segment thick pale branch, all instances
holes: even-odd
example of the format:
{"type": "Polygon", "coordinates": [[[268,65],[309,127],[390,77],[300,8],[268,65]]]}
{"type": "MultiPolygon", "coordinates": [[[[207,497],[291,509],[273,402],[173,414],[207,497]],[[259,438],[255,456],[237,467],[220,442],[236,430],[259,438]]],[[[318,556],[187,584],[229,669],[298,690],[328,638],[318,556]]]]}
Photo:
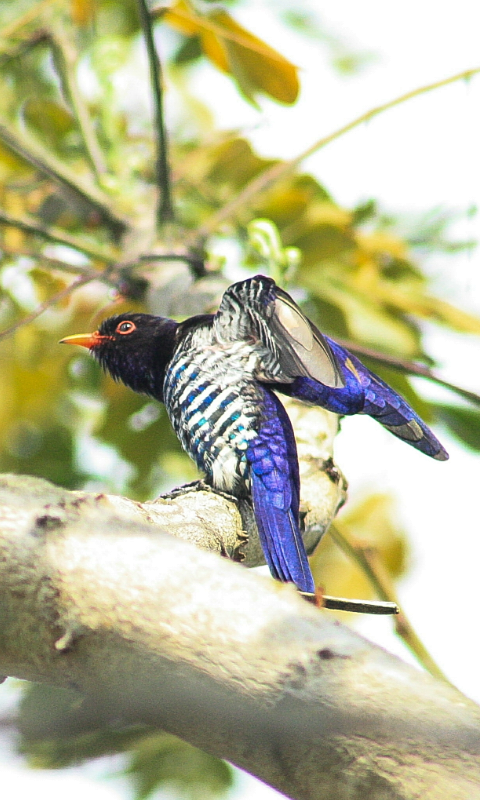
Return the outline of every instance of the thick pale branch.
{"type": "Polygon", "coordinates": [[[480,710],[454,690],[402,663],[301,600],[292,587],[275,583],[124,514],[116,513],[109,500],[71,494],[34,478],[10,478],[0,488],[1,521],[0,526],[0,672],[60,686],[74,686],[94,700],[100,719],[155,724],[243,767],[292,797],[308,800],[334,797],[338,800],[409,798],[473,800],[480,797],[480,710]]]}

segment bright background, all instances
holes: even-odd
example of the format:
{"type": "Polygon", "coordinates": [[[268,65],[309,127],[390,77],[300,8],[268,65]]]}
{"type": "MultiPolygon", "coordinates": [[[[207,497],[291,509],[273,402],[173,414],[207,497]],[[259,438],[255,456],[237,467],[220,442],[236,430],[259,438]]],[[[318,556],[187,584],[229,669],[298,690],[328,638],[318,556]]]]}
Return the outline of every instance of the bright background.
{"type": "MultiPolygon", "coordinates": [[[[261,155],[290,157],[358,115],[409,90],[480,65],[479,31],[480,7],[472,0],[457,0],[456,4],[413,0],[393,4],[378,0],[336,0],[319,10],[319,4],[310,0],[324,31],[344,42],[347,49],[368,56],[364,68],[349,78],[331,70],[331,52],[317,41],[297,36],[277,22],[282,3],[252,1],[234,9],[235,18],[301,67],[302,95],[294,110],[264,101],[261,113],[240,102],[230,81],[206,64],[198,74],[195,90],[213,107],[220,127],[247,129],[261,155]]],[[[454,684],[480,703],[480,652],[478,632],[478,571],[480,562],[479,459],[439,432],[452,458],[446,463],[434,462],[400,443],[368,418],[345,419],[337,441],[336,459],[349,480],[351,499],[370,491],[393,490],[398,499],[398,513],[411,535],[411,569],[399,588],[401,602],[428,649],[454,684]]],[[[460,82],[399,106],[344,136],[311,158],[304,166],[315,174],[341,205],[350,206],[374,197],[385,210],[406,215],[440,208],[462,217],[451,230],[459,238],[479,240],[478,215],[466,216],[467,209],[480,206],[480,76],[468,82],[460,82]]],[[[129,784],[117,775],[122,763],[118,757],[61,772],[20,772],[20,758],[9,752],[7,731],[0,731],[2,798],[21,800],[31,796],[75,800],[123,800],[130,797],[129,784]]],[[[436,294],[480,315],[480,274],[477,250],[452,256],[434,255],[427,261],[436,294]]],[[[428,351],[438,359],[438,370],[445,378],[480,393],[480,342],[478,338],[428,329],[428,351]]],[[[363,634],[405,659],[413,661],[386,619],[363,618],[358,625],[363,634]]],[[[231,793],[230,800],[267,798],[278,794],[245,775],[231,793]]],[[[422,390],[440,395],[440,390],[423,385],[422,390]]]]}

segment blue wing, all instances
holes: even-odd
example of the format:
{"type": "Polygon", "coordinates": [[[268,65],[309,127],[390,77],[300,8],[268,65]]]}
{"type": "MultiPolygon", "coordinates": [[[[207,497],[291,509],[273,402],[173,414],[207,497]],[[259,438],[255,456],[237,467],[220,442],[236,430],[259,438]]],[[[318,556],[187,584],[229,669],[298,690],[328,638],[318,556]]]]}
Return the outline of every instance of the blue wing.
{"type": "Polygon", "coordinates": [[[293,582],[301,592],[314,594],[315,587],[299,527],[299,490],[300,484],[295,439],[289,419],[280,401],[269,389],[264,388],[263,417],[257,437],[250,442],[246,454],[249,468],[253,506],[260,539],[266,560],[272,574],[282,582],[293,582]]]}
{"type": "Polygon", "coordinates": [[[366,367],[353,355],[320,331],[306,318],[290,296],[276,285],[272,279],[259,275],[232,285],[225,293],[214,323],[220,340],[247,339],[256,346],[260,355],[260,366],[256,377],[261,381],[292,397],[321,406],[339,415],[368,414],[399,438],[437,460],[446,460],[448,455],[433,433],[402,397],[366,367]]]}
{"type": "Polygon", "coordinates": [[[427,455],[442,461],[448,459],[448,454],[434,434],[403,398],[379,377],[368,369],[354,356],[329,337],[325,337],[340,366],[346,385],[339,389],[324,386],[309,378],[302,377],[295,379],[291,385],[283,388],[288,394],[301,400],[317,404],[337,413],[344,414],[360,413],[370,415],[396,436],[427,455]]]}

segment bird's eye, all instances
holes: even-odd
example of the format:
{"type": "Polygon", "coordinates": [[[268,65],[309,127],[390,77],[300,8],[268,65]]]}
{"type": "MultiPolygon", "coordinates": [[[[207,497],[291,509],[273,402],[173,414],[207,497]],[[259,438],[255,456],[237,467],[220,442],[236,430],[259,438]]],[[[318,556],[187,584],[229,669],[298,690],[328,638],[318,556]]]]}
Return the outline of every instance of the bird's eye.
{"type": "Polygon", "coordinates": [[[136,329],[136,325],[131,321],[126,321],[119,323],[116,329],[116,333],[123,334],[127,334],[131,333],[136,329]]]}

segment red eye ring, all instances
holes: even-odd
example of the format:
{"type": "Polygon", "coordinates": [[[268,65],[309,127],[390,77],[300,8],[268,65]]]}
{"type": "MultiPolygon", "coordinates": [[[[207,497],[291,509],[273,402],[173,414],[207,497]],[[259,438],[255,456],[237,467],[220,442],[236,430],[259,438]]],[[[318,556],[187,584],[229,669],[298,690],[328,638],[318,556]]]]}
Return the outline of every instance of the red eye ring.
{"type": "Polygon", "coordinates": [[[136,329],[136,325],[130,320],[126,320],[118,324],[115,332],[124,335],[132,333],[136,329]]]}

